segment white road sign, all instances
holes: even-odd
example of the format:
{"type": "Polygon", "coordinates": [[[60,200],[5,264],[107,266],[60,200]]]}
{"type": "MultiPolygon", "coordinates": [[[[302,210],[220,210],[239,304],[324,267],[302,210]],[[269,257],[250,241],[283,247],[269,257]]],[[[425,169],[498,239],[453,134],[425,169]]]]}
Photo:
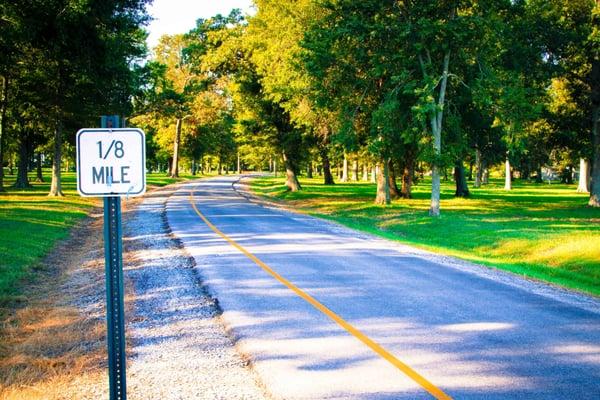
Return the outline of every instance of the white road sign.
{"type": "Polygon", "coordinates": [[[85,128],[78,131],[76,139],[77,157],[77,190],[82,196],[93,197],[122,196],[140,196],[146,191],[146,176],[145,133],[139,129],[126,128],[120,129],[85,128]]]}

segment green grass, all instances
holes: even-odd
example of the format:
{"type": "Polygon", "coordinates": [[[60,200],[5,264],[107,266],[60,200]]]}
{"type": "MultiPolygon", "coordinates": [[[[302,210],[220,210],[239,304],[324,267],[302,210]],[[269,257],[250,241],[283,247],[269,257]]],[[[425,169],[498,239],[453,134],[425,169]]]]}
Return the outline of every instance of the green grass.
{"type": "Polygon", "coordinates": [[[503,181],[495,181],[481,189],[471,189],[472,197],[468,199],[454,198],[454,182],[442,182],[441,218],[428,217],[430,183],[423,182],[413,188],[414,200],[394,200],[391,206],[374,206],[375,185],[366,183],[349,183],[324,186],[320,179],[302,179],[303,191],[294,193],[286,191],[282,178],[261,178],[253,181],[252,188],[259,195],[281,199],[311,214],[336,221],[350,227],[425,249],[513,272],[525,276],[594,294],[600,296],[600,210],[586,207],[588,196],[576,193],[575,185],[514,183],[512,192],[503,190],[503,181]]]}
{"type": "MultiPolygon", "coordinates": [[[[44,183],[36,183],[34,174],[30,175],[32,188],[24,190],[17,190],[11,187],[15,179],[15,175],[5,175],[5,192],[0,192],[0,306],[7,301],[18,299],[21,295],[19,287],[23,280],[33,276],[36,270],[41,267],[40,261],[59,241],[67,237],[72,226],[86,216],[94,205],[101,205],[100,199],[80,197],[76,190],[75,172],[62,173],[64,198],[52,198],[47,196],[50,185],[50,170],[45,170],[44,183]]],[[[177,179],[167,177],[163,174],[148,174],[147,179],[147,186],[161,186],[192,178],[190,174],[177,179]]]]}

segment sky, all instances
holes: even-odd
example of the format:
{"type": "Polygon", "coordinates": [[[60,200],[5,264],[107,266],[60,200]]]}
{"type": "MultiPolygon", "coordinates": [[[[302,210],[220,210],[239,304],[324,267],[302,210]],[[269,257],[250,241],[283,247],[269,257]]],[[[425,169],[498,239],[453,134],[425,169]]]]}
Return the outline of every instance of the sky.
{"type": "Polygon", "coordinates": [[[252,13],[252,0],[154,0],[152,5],[148,8],[149,13],[154,19],[147,28],[149,32],[148,43],[150,50],[157,44],[160,37],[165,34],[170,34],[185,33],[194,27],[198,18],[208,18],[220,13],[226,15],[234,8],[241,8],[243,13],[252,13]]]}

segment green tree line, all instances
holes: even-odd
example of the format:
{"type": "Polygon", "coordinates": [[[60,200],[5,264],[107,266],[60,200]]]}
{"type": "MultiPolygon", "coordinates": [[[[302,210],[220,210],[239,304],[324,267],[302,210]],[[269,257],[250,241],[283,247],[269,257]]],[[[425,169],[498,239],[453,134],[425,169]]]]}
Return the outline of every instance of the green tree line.
{"type": "MultiPolygon", "coordinates": [[[[1,0],[0,5],[0,165],[12,167],[15,158],[17,166],[16,188],[26,188],[30,186],[27,173],[35,159],[38,169],[37,179],[42,180],[41,166],[44,162],[52,164],[51,196],[62,196],[61,180],[62,162],[73,158],[75,133],[80,127],[97,126],[101,114],[130,114],[132,110],[131,98],[138,86],[133,64],[146,54],[145,33],[142,27],[148,20],[145,0],[25,0],[19,1],[1,0]]],[[[3,188],[4,168],[0,168],[0,192],[3,188]]]]}
{"type": "Polygon", "coordinates": [[[60,170],[61,137],[72,141],[74,124],[89,121],[94,112],[124,114],[147,132],[149,168],[167,171],[177,177],[182,164],[193,172],[216,168],[219,172],[244,169],[284,171],[289,190],[301,190],[298,175],[320,173],[325,184],[335,184],[334,171],[341,181],[368,179],[377,184],[376,204],[388,204],[393,198],[410,198],[415,182],[430,175],[432,184],[430,215],[440,215],[440,180],[451,173],[456,185],[456,196],[469,197],[469,178],[475,188],[487,183],[490,171],[504,171],[506,189],[511,190],[513,178],[540,180],[551,170],[568,183],[578,174],[580,192],[590,192],[589,206],[600,207],[600,27],[599,0],[255,0],[255,14],[244,17],[239,11],[198,20],[195,28],[184,34],[163,37],[145,64],[131,62],[143,54],[144,1],[81,2],[28,0],[27,7],[2,6],[2,78],[0,154],[18,154],[19,166],[31,165],[34,151],[48,153],[48,146],[54,146],[53,165],[60,170]],[[34,29],[27,29],[27,18],[40,18],[42,23],[34,29]],[[85,29],[81,23],[95,18],[104,22],[85,29]],[[43,3],[52,15],[37,15],[43,3]]]}

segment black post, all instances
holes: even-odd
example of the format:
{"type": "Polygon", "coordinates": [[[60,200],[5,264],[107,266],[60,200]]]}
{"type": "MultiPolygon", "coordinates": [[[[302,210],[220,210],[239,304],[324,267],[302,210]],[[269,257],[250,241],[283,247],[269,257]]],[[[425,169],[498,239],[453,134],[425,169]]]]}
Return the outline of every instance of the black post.
{"type": "MultiPolygon", "coordinates": [[[[105,259],[106,288],[107,304],[107,335],[108,355],[110,400],[126,400],[126,364],[125,341],[124,306],[122,246],[121,203],[119,196],[104,197],[104,225],[105,259]]],[[[119,127],[118,117],[110,116],[101,118],[101,128],[119,127]]]]}

